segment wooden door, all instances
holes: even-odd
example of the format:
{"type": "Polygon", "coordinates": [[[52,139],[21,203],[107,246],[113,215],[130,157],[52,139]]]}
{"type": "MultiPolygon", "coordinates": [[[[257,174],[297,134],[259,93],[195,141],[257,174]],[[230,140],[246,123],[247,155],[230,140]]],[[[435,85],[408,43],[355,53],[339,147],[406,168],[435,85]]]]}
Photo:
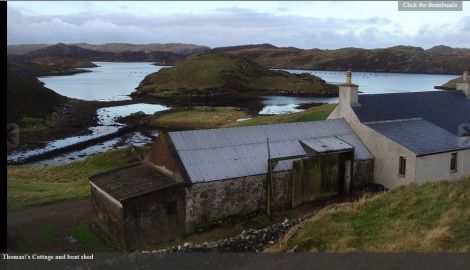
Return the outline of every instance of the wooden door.
{"type": "Polygon", "coordinates": [[[292,207],[308,202],[329,197],[338,194],[340,190],[339,175],[339,154],[330,155],[320,156],[297,160],[293,162],[292,196],[292,207]]]}

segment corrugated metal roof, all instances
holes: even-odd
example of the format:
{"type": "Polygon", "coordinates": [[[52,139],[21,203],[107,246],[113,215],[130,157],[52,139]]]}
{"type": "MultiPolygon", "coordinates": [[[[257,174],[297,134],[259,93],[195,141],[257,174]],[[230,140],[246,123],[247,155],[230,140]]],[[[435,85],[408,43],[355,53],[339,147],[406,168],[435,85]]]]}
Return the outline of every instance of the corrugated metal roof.
{"type": "MultiPolygon", "coordinates": [[[[455,135],[459,135],[459,126],[465,123],[470,125],[470,100],[461,90],[448,90],[444,91],[411,92],[407,93],[371,94],[367,94],[359,95],[359,106],[352,107],[361,122],[367,122],[393,120],[402,119],[421,118],[455,135]]],[[[414,133],[414,135],[420,136],[425,134],[414,133]]]]}
{"type": "MultiPolygon", "coordinates": [[[[336,137],[355,147],[355,159],[372,159],[372,155],[357,137],[344,119],[334,119],[332,120],[291,123],[215,129],[170,132],[169,135],[192,182],[202,182],[262,174],[267,173],[267,163],[268,157],[267,138],[269,138],[270,158],[301,155],[306,153],[299,141],[324,138],[332,138],[336,137]],[[342,137],[349,139],[349,141],[342,139],[342,137]]],[[[283,171],[292,169],[292,160],[279,162],[273,171],[283,171]]]]}
{"type": "Polygon", "coordinates": [[[462,145],[459,140],[459,137],[423,119],[405,119],[403,120],[369,123],[367,125],[377,131],[417,154],[418,155],[423,155],[442,152],[452,151],[469,148],[469,145],[462,145]]]}
{"type": "Polygon", "coordinates": [[[303,140],[299,141],[301,142],[311,149],[318,153],[323,153],[327,152],[345,150],[349,149],[353,149],[354,147],[335,137],[327,137],[329,138],[324,138],[308,140],[303,140]]]}

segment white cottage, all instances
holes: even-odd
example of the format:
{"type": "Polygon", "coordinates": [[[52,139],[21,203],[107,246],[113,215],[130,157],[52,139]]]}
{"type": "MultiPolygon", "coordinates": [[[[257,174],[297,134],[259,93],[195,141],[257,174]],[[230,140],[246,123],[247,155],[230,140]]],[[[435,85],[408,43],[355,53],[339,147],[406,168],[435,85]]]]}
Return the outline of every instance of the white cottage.
{"type": "Polygon", "coordinates": [[[374,170],[374,178],[376,182],[390,188],[407,183],[420,183],[448,179],[459,179],[463,176],[470,175],[470,81],[465,71],[463,80],[457,84],[457,90],[378,94],[358,94],[358,86],[352,83],[350,70],[346,74],[346,83],[340,86],[339,105],[333,110],[328,119],[344,118],[375,157],[374,170]]]}

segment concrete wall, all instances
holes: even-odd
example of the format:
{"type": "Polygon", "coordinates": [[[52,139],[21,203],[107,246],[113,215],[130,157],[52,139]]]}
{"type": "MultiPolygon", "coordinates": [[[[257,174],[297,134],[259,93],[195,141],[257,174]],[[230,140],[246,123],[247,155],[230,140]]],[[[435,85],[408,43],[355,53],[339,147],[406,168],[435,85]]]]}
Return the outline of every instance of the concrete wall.
{"type": "MultiPolygon", "coordinates": [[[[266,175],[251,176],[194,184],[186,188],[186,222],[188,231],[193,231],[197,228],[206,226],[219,220],[233,216],[238,216],[255,212],[266,208],[266,195],[264,191],[266,182],[266,175]]],[[[273,174],[273,179],[272,183],[273,189],[273,208],[277,208],[289,205],[291,202],[291,172],[280,172],[273,174]]]]}
{"type": "Polygon", "coordinates": [[[422,156],[417,157],[416,168],[416,183],[423,183],[429,181],[434,181],[446,179],[449,180],[453,180],[460,179],[461,177],[470,175],[470,149],[466,149],[468,150],[457,151],[458,155],[457,160],[457,171],[451,173],[450,169],[451,153],[456,153],[454,152],[444,153],[432,155],[422,156]]]}
{"type": "Polygon", "coordinates": [[[329,116],[328,119],[344,118],[373,155],[375,156],[374,169],[374,182],[379,183],[388,188],[392,188],[399,185],[409,183],[415,181],[416,155],[409,150],[372,129],[360,122],[353,110],[349,104],[342,104],[341,101],[329,116]],[[403,177],[399,175],[399,156],[403,156],[407,159],[406,166],[406,175],[403,177]]]}
{"type": "Polygon", "coordinates": [[[95,222],[106,235],[114,241],[118,243],[121,247],[126,248],[127,244],[122,205],[119,202],[115,201],[108,195],[93,185],[91,185],[91,204],[94,215],[96,222],[95,222]]]}
{"type": "Polygon", "coordinates": [[[178,185],[126,200],[124,206],[124,215],[128,246],[126,250],[132,250],[150,245],[168,241],[175,239],[185,233],[185,219],[186,215],[185,200],[185,191],[184,186],[178,185]],[[176,203],[176,213],[168,216],[168,206],[172,203],[176,203]]]}

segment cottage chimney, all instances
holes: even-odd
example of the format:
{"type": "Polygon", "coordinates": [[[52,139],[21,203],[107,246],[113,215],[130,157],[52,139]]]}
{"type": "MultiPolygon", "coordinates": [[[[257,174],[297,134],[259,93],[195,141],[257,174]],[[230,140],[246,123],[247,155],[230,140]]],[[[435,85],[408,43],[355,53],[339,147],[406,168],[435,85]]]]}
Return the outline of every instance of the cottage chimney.
{"type": "Polygon", "coordinates": [[[358,102],[358,86],[353,84],[352,83],[352,73],[349,69],[346,73],[346,82],[343,84],[339,85],[339,103],[342,105],[356,106],[359,105],[358,102]]]}
{"type": "Polygon", "coordinates": [[[463,80],[456,83],[456,89],[459,90],[463,91],[466,96],[470,98],[470,81],[468,77],[468,71],[464,71],[463,76],[463,80]]]}

